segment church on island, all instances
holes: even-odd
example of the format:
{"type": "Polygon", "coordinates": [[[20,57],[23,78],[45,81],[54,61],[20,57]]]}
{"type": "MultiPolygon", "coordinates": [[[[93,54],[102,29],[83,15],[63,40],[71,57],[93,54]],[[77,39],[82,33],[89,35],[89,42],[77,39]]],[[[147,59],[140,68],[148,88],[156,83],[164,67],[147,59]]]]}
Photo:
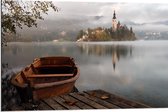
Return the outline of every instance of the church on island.
{"type": "Polygon", "coordinates": [[[106,28],[98,27],[93,29],[89,28],[88,29],[84,31],[85,30],[80,30],[77,36],[77,42],[86,41],[119,41],[132,40],[136,40],[135,33],[133,31],[132,27],[128,28],[126,25],[122,25],[121,26],[120,21],[117,21],[115,9],[114,11],[112,21],[112,27],[108,28],[106,28]]]}
{"type": "Polygon", "coordinates": [[[114,12],[112,20],[112,30],[115,31],[117,30],[117,27],[119,22],[117,22],[115,11],[114,9],[114,12]]]}

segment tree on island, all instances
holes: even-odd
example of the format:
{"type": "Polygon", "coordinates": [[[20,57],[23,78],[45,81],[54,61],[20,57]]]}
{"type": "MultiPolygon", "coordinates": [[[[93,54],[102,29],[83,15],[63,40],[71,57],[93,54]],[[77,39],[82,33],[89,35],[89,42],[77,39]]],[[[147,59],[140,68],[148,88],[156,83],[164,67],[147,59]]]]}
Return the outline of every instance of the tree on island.
{"type": "Polygon", "coordinates": [[[11,0],[2,0],[1,3],[2,8],[1,17],[2,22],[1,20],[2,27],[1,25],[2,31],[2,39],[1,41],[2,47],[5,43],[6,45],[6,35],[12,33],[16,34],[16,29],[17,27],[21,29],[23,28],[23,24],[24,25],[28,27],[36,26],[37,28],[37,20],[44,20],[44,17],[43,19],[42,14],[48,14],[48,12],[50,8],[57,12],[58,10],[58,8],[50,1],[25,1],[19,0],[15,1],[11,0]]]}
{"type": "Polygon", "coordinates": [[[86,31],[80,30],[80,31],[77,37],[77,41],[119,41],[132,40],[136,40],[135,34],[134,33],[132,27],[130,27],[130,30],[126,25],[122,26],[121,27],[120,22],[118,22],[117,28],[115,32],[112,27],[108,28],[96,27],[98,28],[92,29],[88,28],[86,31]]]}

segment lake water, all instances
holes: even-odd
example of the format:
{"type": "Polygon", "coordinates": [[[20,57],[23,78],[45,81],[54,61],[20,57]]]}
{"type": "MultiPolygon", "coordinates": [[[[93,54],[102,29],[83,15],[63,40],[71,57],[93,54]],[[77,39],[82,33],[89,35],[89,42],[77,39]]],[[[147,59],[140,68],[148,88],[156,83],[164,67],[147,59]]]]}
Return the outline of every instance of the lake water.
{"type": "Polygon", "coordinates": [[[80,77],[75,84],[79,91],[89,90],[96,89],[102,89],[106,91],[121,95],[128,98],[132,100],[139,101],[148,105],[156,107],[168,107],[168,41],[137,41],[131,42],[127,42],[85,42],[81,43],[69,42],[57,42],[27,43],[17,42],[9,43],[7,47],[2,48],[2,63],[7,64],[7,69],[5,70],[2,69],[2,78],[4,78],[8,75],[16,73],[26,66],[32,62],[34,58],[46,56],[70,56],[74,58],[76,62],[80,69],[80,77]]]}

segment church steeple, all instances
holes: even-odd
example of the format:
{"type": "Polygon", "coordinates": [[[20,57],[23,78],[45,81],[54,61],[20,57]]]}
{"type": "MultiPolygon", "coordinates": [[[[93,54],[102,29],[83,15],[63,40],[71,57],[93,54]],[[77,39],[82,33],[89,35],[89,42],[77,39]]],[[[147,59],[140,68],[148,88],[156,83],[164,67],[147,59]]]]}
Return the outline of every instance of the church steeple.
{"type": "Polygon", "coordinates": [[[114,11],[112,21],[112,31],[116,31],[117,29],[117,23],[118,23],[116,18],[115,9],[114,11]]]}
{"type": "Polygon", "coordinates": [[[113,18],[114,19],[116,19],[116,16],[115,11],[114,9],[113,18]]]}

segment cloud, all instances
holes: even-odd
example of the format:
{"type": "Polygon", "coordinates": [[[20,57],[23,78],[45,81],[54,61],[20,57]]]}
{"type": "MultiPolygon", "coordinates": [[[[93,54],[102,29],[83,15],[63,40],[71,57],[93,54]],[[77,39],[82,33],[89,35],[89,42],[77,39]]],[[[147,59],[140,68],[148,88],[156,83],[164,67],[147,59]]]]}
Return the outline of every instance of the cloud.
{"type": "Polygon", "coordinates": [[[50,15],[45,16],[45,19],[49,19],[57,22],[53,23],[58,26],[65,27],[67,27],[65,29],[74,27],[78,28],[99,27],[97,26],[107,27],[111,27],[112,21],[113,11],[116,10],[116,14],[117,18],[121,23],[121,24],[125,24],[131,26],[136,30],[145,29],[158,30],[166,30],[168,23],[163,21],[168,21],[168,14],[165,13],[168,12],[168,4],[148,3],[149,4],[141,3],[107,3],[109,2],[103,3],[99,3],[93,2],[95,3],[89,2],[54,2],[55,5],[61,9],[58,13],[54,13],[52,12],[48,14],[50,15]]]}

